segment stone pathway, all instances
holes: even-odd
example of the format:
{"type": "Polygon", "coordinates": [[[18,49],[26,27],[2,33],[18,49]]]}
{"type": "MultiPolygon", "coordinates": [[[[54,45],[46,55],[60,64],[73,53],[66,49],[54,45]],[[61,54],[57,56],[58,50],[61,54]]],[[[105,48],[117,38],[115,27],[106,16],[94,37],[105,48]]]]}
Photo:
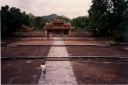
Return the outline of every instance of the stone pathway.
{"type": "MultiPolygon", "coordinates": [[[[47,77],[43,78],[43,73],[41,76],[39,80],[38,85],[78,85],[76,80],[75,77],[75,76],[70,63],[69,61],[46,61],[47,71],[46,76],[47,77]]],[[[51,47],[51,48],[47,57],[68,57],[68,53],[67,52],[66,47],[62,46],[64,47],[60,47],[55,46],[51,47]]],[[[54,39],[53,43],[53,45],[64,45],[63,40],[55,41],[54,39]]],[[[56,39],[61,39],[62,38],[58,38],[56,39]]],[[[55,39],[57,38],[53,38],[55,39]]]]}
{"type": "Polygon", "coordinates": [[[59,45],[64,45],[64,43],[62,39],[62,38],[54,38],[53,45],[51,48],[47,57],[69,57],[67,52],[66,47],[62,46],[56,46],[59,45]],[[57,40],[59,39],[59,41],[57,40]],[[56,39],[56,40],[55,41],[55,39],[56,39]],[[54,45],[55,45],[55,46],[54,47],[54,45]]]}

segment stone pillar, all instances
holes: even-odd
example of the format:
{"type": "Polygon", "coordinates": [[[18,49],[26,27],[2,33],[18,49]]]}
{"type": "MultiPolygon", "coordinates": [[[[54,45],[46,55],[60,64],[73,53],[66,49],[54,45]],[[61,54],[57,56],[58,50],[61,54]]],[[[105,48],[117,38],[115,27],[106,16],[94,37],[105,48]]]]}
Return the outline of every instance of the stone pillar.
{"type": "Polygon", "coordinates": [[[71,30],[69,30],[69,36],[71,36],[71,30]]]}
{"type": "Polygon", "coordinates": [[[64,35],[64,31],[62,31],[62,38],[64,35]]]}
{"type": "Polygon", "coordinates": [[[45,30],[45,36],[47,36],[47,30],[45,30]]]}

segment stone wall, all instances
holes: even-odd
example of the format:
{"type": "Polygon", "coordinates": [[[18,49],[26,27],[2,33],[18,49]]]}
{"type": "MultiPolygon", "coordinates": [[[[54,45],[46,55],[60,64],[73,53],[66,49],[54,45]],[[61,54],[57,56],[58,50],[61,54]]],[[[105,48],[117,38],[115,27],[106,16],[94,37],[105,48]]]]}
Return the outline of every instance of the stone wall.
{"type": "Polygon", "coordinates": [[[84,37],[87,36],[85,37],[89,36],[93,36],[93,33],[92,32],[81,29],[77,30],[79,29],[75,30],[72,30],[71,32],[71,36],[74,37],[84,37]]]}
{"type": "MultiPolygon", "coordinates": [[[[31,31],[29,32],[15,32],[14,34],[15,36],[24,37],[42,37],[46,36],[45,33],[45,31],[31,31]]],[[[94,33],[84,30],[71,30],[70,35],[66,35],[64,36],[77,37],[83,37],[92,36],[93,34],[94,33]]]]}
{"type": "Polygon", "coordinates": [[[25,37],[41,37],[45,36],[45,32],[43,31],[31,31],[29,32],[16,32],[15,31],[14,36],[25,37]]]}

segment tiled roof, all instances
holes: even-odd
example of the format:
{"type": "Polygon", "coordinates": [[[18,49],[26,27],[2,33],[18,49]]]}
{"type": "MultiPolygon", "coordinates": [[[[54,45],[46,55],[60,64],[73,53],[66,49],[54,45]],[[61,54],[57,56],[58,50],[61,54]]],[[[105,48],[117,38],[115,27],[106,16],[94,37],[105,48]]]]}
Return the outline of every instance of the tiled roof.
{"type": "Polygon", "coordinates": [[[54,21],[50,23],[46,23],[45,27],[43,28],[48,29],[71,29],[71,27],[70,23],[66,23],[62,20],[57,19],[57,20],[54,21]],[[58,24],[62,23],[62,25],[60,26],[55,24],[59,23],[58,24]]]}

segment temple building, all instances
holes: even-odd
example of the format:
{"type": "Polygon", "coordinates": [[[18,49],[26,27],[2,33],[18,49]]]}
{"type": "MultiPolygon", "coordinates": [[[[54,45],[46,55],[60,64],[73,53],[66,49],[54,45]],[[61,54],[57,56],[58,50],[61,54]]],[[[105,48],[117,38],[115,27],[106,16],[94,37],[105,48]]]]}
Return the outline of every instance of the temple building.
{"type": "Polygon", "coordinates": [[[45,35],[53,34],[51,35],[55,36],[59,36],[70,35],[71,33],[71,31],[73,28],[70,23],[66,23],[62,20],[58,19],[56,20],[52,21],[54,22],[46,23],[46,24],[44,28],[45,30],[45,35]]]}

